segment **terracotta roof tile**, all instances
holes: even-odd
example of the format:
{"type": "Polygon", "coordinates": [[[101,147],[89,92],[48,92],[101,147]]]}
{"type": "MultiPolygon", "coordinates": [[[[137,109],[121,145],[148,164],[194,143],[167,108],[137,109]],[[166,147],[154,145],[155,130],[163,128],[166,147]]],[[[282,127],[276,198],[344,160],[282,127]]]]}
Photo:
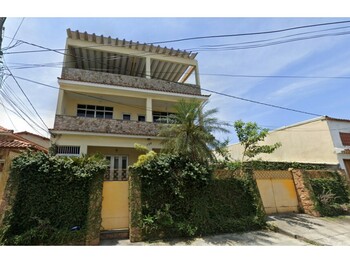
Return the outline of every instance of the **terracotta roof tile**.
{"type": "Polygon", "coordinates": [[[5,140],[0,140],[0,148],[36,148],[31,144],[20,140],[14,139],[3,139],[5,140]]]}
{"type": "Polygon", "coordinates": [[[13,130],[9,130],[1,126],[0,127],[0,132],[3,133],[13,133],[13,130]]]}

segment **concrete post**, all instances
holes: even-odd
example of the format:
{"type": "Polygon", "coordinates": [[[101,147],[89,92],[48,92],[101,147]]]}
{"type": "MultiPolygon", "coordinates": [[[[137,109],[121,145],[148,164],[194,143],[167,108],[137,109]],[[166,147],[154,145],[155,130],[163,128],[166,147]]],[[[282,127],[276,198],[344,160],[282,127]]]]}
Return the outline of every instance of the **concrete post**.
{"type": "Polygon", "coordinates": [[[152,111],[153,113],[152,106],[152,98],[147,98],[146,103],[146,122],[153,122],[153,115],[152,111]]]}
{"type": "Polygon", "coordinates": [[[147,56],[146,59],[146,77],[147,79],[151,79],[151,58],[147,56]]]}

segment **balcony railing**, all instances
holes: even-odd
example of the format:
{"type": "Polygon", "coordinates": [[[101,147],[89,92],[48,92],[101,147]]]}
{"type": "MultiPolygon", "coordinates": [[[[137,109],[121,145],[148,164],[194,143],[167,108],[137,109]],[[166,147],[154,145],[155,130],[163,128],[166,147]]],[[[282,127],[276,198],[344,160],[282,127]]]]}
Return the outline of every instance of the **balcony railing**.
{"type": "Polygon", "coordinates": [[[65,131],[84,132],[103,133],[125,135],[148,136],[158,136],[159,130],[161,124],[157,123],[137,121],[131,121],[111,119],[106,119],[92,118],[72,116],[56,115],[55,119],[54,128],[53,130],[65,131]]]}
{"type": "Polygon", "coordinates": [[[201,91],[200,86],[189,84],[177,83],[163,80],[155,79],[149,79],[138,77],[116,74],[86,70],[71,68],[63,68],[61,78],[64,80],[69,80],[102,84],[112,85],[148,90],[154,90],[166,92],[195,95],[201,95],[201,91]]]}

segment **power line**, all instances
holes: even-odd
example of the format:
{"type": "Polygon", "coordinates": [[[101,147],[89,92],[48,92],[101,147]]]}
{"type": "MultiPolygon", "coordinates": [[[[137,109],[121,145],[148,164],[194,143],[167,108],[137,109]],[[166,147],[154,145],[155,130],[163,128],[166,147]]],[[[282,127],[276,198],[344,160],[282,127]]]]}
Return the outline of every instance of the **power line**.
{"type": "Polygon", "coordinates": [[[28,120],[29,120],[34,124],[40,129],[46,132],[48,131],[44,129],[33,120],[24,110],[19,107],[18,106],[14,100],[12,99],[1,90],[0,93],[5,100],[17,113],[16,115],[20,117],[22,119],[34,130],[38,133],[41,134],[28,120]],[[23,116],[23,115],[27,117],[27,119],[24,117],[23,116]]]}
{"type": "Polygon", "coordinates": [[[346,32],[332,33],[317,35],[313,36],[296,38],[282,41],[270,42],[265,44],[255,45],[250,45],[238,46],[235,44],[233,44],[227,47],[223,47],[215,48],[216,47],[210,48],[196,48],[190,49],[194,52],[205,51],[231,51],[245,49],[249,49],[265,47],[277,45],[292,42],[307,40],[316,38],[320,38],[330,36],[339,36],[346,35],[350,34],[350,31],[344,31],[346,32]]]}
{"type": "MultiPolygon", "coordinates": [[[[227,94],[214,91],[207,89],[201,88],[201,90],[202,90],[224,96],[229,97],[236,99],[241,100],[248,102],[262,105],[276,108],[290,111],[309,115],[316,116],[323,116],[323,115],[299,110],[280,106],[262,102],[257,101],[240,97],[227,94]]],[[[100,97],[93,96],[78,92],[70,91],[70,92],[78,94],[89,97],[106,101],[111,102],[118,104],[127,106],[127,105],[117,102],[107,99],[100,97]]],[[[34,83],[59,90],[60,88],[35,81],[20,77],[16,76],[17,78],[25,80],[34,83]]]]}
{"type": "Polygon", "coordinates": [[[1,99],[0,97],[0,102],[3,107],[4,111],[11,123],[13,128],[16,130],[17,130],[17,129],[12,120],[7,111],[7,109],[4,104],[2,100],[1,99]]]}
{"type": "Polygon", "coordinates": [[[10,72],[10,75],[14,80],[17,85],[20,89],[27,100],[31,106],[34,110],[36,114],[47,129],[48,131],[49,129],[46,124],[41,117],[30,100],[24,91],[14,75],[12,73],[9,68],[6,69],[10,72]]]}
{"type": "Polygon", "coordinates": [[[19,30],[20,29],[25,18],[23,17],[18,27],[17,26],[17,31],[16,29],[15,33],[12,38],[10,42],[7,47],[8,49],[10,47],[16,36],[19,30]]]}
{"type": "Polygon", "coordinates": [[[207,39],[217,38],[238,37],[244,36],[259,35],[270,34],[283,32],[300,29],[307,28],[323,26],[338,24],[350,23],[350,20],[344,20],[346,21],[342,21],[323,23],[313,24],[301,26],[285,28],[283,29],[256,32],[244,33],[230,34],[216,35],[204,36],[200,36],[184,38],[170,40],[164,41],[160,41],[148,43],[149,44],[159,44],[170,43],[186,41],[192,40],[207,39]]]}
{"type": "Polygon", "coordinates": [[[280,109],[295,112],[309,115],[316,116],[324,116],[320,114],[312,113],[308,112],[294,109],[280,106],[272,104],[262,102],[244,98],[219,92],[210,90],[208,89],[203,89],[202,87],[202,90],[212,93],[240,100],[248,102],[266,106],[280,109]]]}

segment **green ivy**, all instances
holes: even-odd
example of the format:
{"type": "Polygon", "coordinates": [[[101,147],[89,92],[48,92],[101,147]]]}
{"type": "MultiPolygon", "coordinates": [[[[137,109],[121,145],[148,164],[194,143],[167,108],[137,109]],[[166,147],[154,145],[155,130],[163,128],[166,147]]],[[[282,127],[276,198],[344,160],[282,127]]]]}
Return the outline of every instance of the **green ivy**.
{"type": "MultiPolygon", "coordinates": [[[[330,168],[330,165],[324,164],[303,163],[293,162],[277,162],[257,160],[252,160],[254,161],[250,161],[244,162],[244,166],[249,167],[252,169],[257,170],[287,170],[290,168],[296,169],[311,170],[325,170],[330,168]]],[[[225,161],[217,163],[217,168],[221,169],[238,170],[241,168],[242,164],[240,161],[235,161],[227,162],[229,161],[225,161]]]]}
{"type": "Polygon", "coordinates": [[[76,243],[84,243],[91,231],[96,233],[96,227],[99,231],[101,219],[100,218],[103,177],[106,167],[105,161],[97,156],[75,158],[51,156],[40,152],[26,152],[13,160],[9,180],[10,194],[10,208],[5,216],[0,234],[0,243],[8,245],[52,245],[76,243]],[[92,227],[91,219],[95,220],[92,227]]]}
{"type": "MultiPolygon", "coordinates": [[[[213,179],[213,168],[208,165],[191,161],[185,157],[177,155],[161,154],[139,166],[135,166],[131,168],[132,177],[138,177],[140,191],[141,207],[139,212],[131,211],[134,218],[130,218],[133,224],[141,228],[143,239],[165,238],[179,236],[195,236],[218,233],[226,233],[261,228],[265,223],[265,219],[257,202],[258,197],[251,186],[250,178],[213,179]]],[[[131,202],[135,202],[135,198],[131,197],[131,202]]]]}
{"type": "Polygon", "coordinates": [[[312,197],[314,201],[316,210],[323,216],[336,216],[348,213],[350,198],[349,191],[349,187],[347,183],[344,178],[340,176],[337,172],[329,173],[330,176],[318,178],[313,178],[309,176],[307,172],[305,172],[307,179],[309,183],[309,187],[312,192],[312,197]]]}

